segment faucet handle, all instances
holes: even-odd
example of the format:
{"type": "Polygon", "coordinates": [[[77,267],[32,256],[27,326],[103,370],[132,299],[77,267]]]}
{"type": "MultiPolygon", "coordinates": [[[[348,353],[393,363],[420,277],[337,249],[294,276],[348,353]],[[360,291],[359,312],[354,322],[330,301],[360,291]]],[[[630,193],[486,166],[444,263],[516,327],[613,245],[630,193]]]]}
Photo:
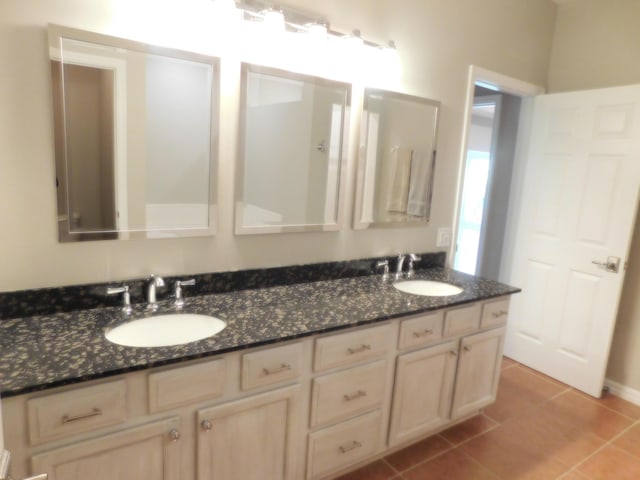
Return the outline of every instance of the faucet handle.
{"type": "Polygon", "coordinates": [[[196,282],[194,278],[186,280],[176,280],[174,286],[174,293],[175,299],[173,303],[175,307],[179,309],[183,307],[185,302],[183,296],[182,287],[187,286],[192,286],[196,284],[196,282]]]}
{"type": "Polygon", "coordinates": [[[127,315],[132,314],[132,309],[131,305],[130,296],[129,285],[123,285],[116,287],[108,287],[106,291],[107,295],[111,295],[121,293],[123,294],[123,306],[121,310],[127,315]]]}
{"type": "Polygon", "coordinates": [[[384,260],[380,260],[376,262],[375,267],[377,269],[384,267],[383,271],[382,280],[385,281],[389,278],[389,261],[390,260],[386,259],[384,260]]]}

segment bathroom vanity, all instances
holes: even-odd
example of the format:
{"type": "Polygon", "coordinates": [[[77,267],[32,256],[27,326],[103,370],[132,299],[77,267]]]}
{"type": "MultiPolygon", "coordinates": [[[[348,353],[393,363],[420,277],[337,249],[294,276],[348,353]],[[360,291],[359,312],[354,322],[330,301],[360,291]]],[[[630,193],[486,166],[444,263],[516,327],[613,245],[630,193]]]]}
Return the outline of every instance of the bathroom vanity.
{"type": "MultiPolygon", "coordinates": [[[[433,297],[400,292],[380,275],[343,278],[186,298],[185,312],[213,314],[227,322],[227,327],[214,337],[180,346],[152,348],[123,347],[106,341],[104,330],[123,321],[120,308],[112,307],[0,321],[3,342],[13,342],[14,350],[2,349],[3,407],[7,448],[12,451],[14,477],[47,472],[50,480],[138,478],[143,479],[327,479],[432,434],[473,415],[496,398],[510,295],[520,290],[442,268],[417,270],[416,279],[444,281],[464,289],[457,295],[433,297]]],[[[170,302],[160,302],[160,313],[171,310],[170,302]]],[[[133,316],[141,315],[143,306],[134,305],[133,316]]]]}

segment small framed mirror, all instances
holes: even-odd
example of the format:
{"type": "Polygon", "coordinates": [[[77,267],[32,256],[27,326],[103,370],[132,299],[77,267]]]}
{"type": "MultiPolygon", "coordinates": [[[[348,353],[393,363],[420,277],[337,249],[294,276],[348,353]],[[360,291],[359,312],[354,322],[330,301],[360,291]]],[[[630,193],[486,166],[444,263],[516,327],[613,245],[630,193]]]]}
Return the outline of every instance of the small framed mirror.
{"type": "Polygon", "coordinates": [[[439,102],[432,100],[389,91],[365,88],[358,163],[356,202],[354,212],[354,228],[361,229],[381,227],[419,226],[429,222],[436,157],[436,143],[439,102]]]}
{"type": "Polygon", "coordinates": [[[241,121],[236,191],[235,234],[247,234],[338,230],[344,179],[344,149],[350,92],[350,84],[244,63],[242,67],[241,100],[241,121]]]}
{"type": "Polygon", "coordinates": [[[213,235],[215,228],[215,184],[217,147],[218,89],[218,59],[198,54],[154,46],[86,31],[49,25],[49,39],[54,111],[54,125],[59,242],[88,240],[213,235]]]}

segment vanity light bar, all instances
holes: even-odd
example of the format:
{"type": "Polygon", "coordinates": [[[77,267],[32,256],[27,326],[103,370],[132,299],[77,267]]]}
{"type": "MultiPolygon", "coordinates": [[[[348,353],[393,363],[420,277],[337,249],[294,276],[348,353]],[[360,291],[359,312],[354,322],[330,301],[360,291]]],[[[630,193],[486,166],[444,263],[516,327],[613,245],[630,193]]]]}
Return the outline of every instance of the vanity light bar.
{"type": "Polygon", "coordinates": [[[282,14],[284,18],[285,30],[296,32],[302,32],[314,34],[319,36],[324,35],[347,39],[356,38],[361,39],[363,44],[367,46],[383,49],[396,49],[394,41],[389,41],[387,45],[382,45],[363,39],[358,29],[353,30],[351,34],[346,34],[330,29],[329,22],[326,18],[304,12],[277,4],[261,0],[238,0],[237,7],[240,11],[244,20],[253,21],[263,21],[274,12],[282,14]]]}

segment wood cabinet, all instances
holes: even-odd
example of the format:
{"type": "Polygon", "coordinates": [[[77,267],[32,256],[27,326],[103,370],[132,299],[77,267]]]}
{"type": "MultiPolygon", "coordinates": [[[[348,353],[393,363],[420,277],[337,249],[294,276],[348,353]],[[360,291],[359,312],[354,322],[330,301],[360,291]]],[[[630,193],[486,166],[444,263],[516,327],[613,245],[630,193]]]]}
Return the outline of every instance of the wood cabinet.
{"type": "Polygon", "coordinates": [[[117,433],[103,436],[90,440],[73,443],[64,447],[50,450],[32,457],[32,471],[48,474],[48,480],[107,480],[124,479],[147,480],[180,480],[180,465],[179,460],[181,445],[178,418],[171,418],[142,426],[123,430],[117,433]]]}
{"type": "Polygon", "coordinates": [[[459,357],[451,415],[452,419],[464,417],[494,402],[496,397],[500,374],[505,328],[498,328],[488,331],[463,337],[460,341],[459,357]]]}
{"type": "Polygon", "coordinates": [[[397,362],[392,410],[389,437],[389,444],[393,446],[435,430],[449,422],[451,404],[457,359],[457,340],[404,354],[399,356],[397,362]]]}
{"type": "Polygon", "coordinates": [[[199,427],[197,442],[197,480],[295,480],[296,462],[300,455],[298,451],[299,443],[296,437],[299,387],[289,387],[249,398],[198,411],[197,418],[199,427]]]}
{"type": "Polygon", "coordinates": [[[508,317],[509,298],[502,297],[333,333],[255,349],[238,351],[192,362],[125,374],[113,379],[106,379],[3,400],[5,431],[9,433],[6,446],[13,451],[13,476],[18,478],[46,472],[51,480],[264,480],[328,480],[386,451],[425,437],[475,413],[495,400],[500,372],[505,323],[508,317]]]}

